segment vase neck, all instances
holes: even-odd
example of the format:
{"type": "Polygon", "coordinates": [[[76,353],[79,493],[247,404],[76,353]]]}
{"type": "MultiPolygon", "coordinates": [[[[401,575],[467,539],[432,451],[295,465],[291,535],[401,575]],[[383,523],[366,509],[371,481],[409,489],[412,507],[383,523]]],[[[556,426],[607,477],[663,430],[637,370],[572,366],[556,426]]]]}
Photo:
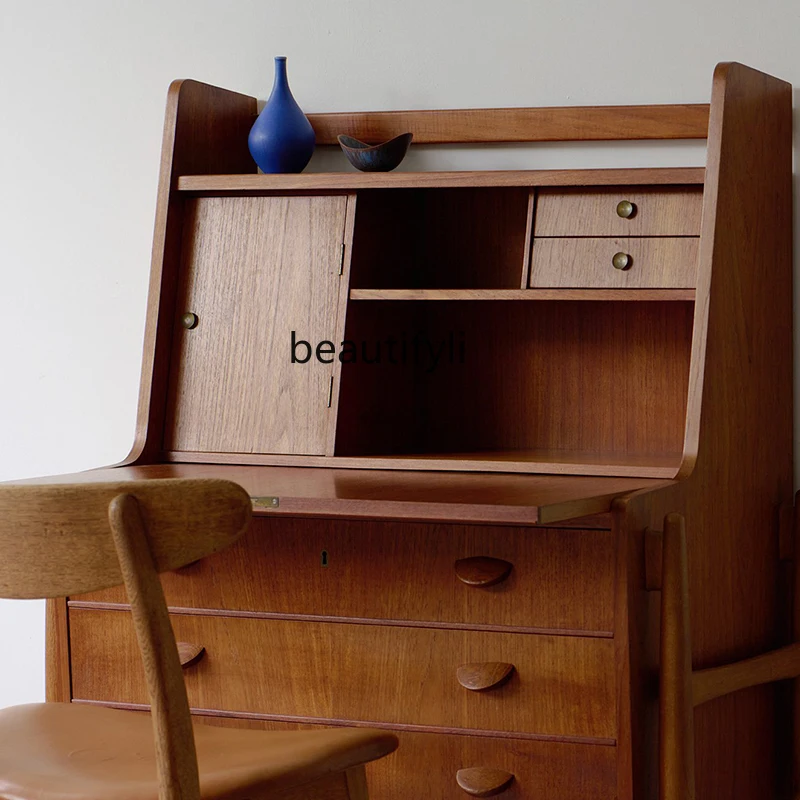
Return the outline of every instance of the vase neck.
{"type": "Polygon", "coordinates": [[[272,91],[272,95],[289,93],[289,89],[287,71],[286,57],[275,57],[274,80],[272,91]]]}

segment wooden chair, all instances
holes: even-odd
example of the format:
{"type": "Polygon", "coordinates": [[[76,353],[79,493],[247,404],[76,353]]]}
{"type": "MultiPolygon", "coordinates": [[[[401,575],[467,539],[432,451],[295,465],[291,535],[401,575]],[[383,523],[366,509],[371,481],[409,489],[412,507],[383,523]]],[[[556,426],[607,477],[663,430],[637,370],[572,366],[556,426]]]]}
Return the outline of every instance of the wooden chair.
{"type": "Polygon", "coordinates": [[[761,655],[723,666],[692,671],[689,589],[685,521],[681,514],[673,513],[664,517],[661,598],[659,727],[659,768],[660,800],[695,800],[693,719],[695,707],[719,697],[757,685],[800,676],[800,641],[761,655]]]}
{"type": "Polygon", "coordinates": [[[364,800],[367,796],[363,764],[394,751],[398,741],[391,733],[358,729],[276,732],[223,728],[192,724],[176,643],[157,573],[185,565],[230,545],[246,529],[251,513],[250,499],[241,487],[223,480],[167,480],[79,485],[11,486],[0,488],[0,598],[49,598],[87,592],[124,583],[128,593],[151,701],[151,721],[145,714],[86,705],[53,703],[17,706],[0,711],[0,797],[21,800],[63,800],[68,797],[89,800],[175,800],[263,798],[277,800],[364,800]]]}

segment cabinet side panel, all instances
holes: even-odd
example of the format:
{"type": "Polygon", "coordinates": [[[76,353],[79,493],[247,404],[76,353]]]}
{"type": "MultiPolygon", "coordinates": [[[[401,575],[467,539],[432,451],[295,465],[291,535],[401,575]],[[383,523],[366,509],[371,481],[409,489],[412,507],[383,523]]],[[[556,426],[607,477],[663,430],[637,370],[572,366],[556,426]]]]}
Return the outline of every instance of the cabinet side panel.
{"type": "MultiPolygon", "coordinates": [[[[715,73],[709,136],[709,157],[702,227],[686,450],[689,460],[696,442],[697,461],[689,482],[686,509],[694,669],[708,667],[756,655],[781,643],[779,593],[778,508],[792,499],[792,86],[736,63],[719,65],[715,73]]],[[[776,796],[776,687],[758,687],[713,701],[695,710],[697,799],[726,797],[738,800],[776,796]]]]}
{"type": "Polygon", "coordinates": [[[256,102],[254,98],[191,80],[174,81],[169,89],[165,119],[153,243],[137,421],[134,444],[123,464],[152,462],[157,458],[163,431],[173,327],[173,320],[183,217],[183,199],[173,190],[179,176],[189,174],[244,173],[257,171],[247,149],[247,135],[256,113],[256,102]]]}

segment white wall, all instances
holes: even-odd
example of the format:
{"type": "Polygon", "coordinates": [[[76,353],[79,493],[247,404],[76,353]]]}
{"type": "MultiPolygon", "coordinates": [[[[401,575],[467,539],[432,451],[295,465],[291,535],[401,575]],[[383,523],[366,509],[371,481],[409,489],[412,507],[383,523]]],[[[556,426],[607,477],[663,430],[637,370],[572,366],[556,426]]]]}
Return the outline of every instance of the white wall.
{"type": "MultiPolygon", "coordinates": [[[[722,60],[739,60],[800,85],[800,4],[793,0],[683,0],[655,3],[627,0],[562,0],[548,3],[519,0],[345,0],[317,3],[304,0],[139,0],[135,2],[0,0],[0,376],[0,480],[79,470],[115,462],[126,454],[133,436],[165,91],[173,77],[192,77],[264,98],[271,87],[272,55],[287,54],[292,89],[307,111],[538,105],[708,102],[713,65],[722,60]]],[[[698,144],[665,148],[592,146],[582,155],[573,147],[501,147],[482,155],[468,149],[412,151],[406,167],[590,165],[700,164],[704,154],[698,144]]],[[[0,603],[0,706],[43,698],[43,605],[0,603]]]]}

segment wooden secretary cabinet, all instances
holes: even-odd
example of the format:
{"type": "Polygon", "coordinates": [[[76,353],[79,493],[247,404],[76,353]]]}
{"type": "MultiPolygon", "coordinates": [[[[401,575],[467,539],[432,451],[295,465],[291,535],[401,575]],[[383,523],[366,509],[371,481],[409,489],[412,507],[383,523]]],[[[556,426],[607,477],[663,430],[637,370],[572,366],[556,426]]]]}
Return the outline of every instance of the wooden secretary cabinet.
{"type": "MultiPolygon", "coordinates": [[[[772,651],[795,638],[784,623],[791,601],[784,572],[792,551],[788,511],[792,503],[791,94],[788,84],[734,63],[715,72],[711,105],[315,115],[318,142],[331,145],[340,131],[378,141],[408,128],[420,143],[567,140],[708,138],[707,166],[703,168],[440,173],[258,175],[245,148],[256,99],[190,81],[173,84],[168,100],[137,441],[125,464],[68,479],[227,476],[249,489],[257,517],[237,546],[163,578],[178,640],[187,644],[186,682],[193,711],[210,724],[276,728],[322,725],[370,725],[398,731],[400,750],[367,770],[374,798],[458,798],[466,795],[563,800],[642,800],[658,795],[659,702],[662,728],[662,791],[671,799],[673,766],[684,751],[670,724],[694,732],[697,798],[760,798],[788,792],[790,724],[785,686],[752,686],[687,709],[672,702],[683,674],[668,632],[659,655],[662,519],[670,511],[686,518],[691,625],[664,625],[683,636],[696,672],[772,651]]],[[[142,709],[148,702],[124,593],[112,590],[49,605],[48,698],[142,709]]]]}

